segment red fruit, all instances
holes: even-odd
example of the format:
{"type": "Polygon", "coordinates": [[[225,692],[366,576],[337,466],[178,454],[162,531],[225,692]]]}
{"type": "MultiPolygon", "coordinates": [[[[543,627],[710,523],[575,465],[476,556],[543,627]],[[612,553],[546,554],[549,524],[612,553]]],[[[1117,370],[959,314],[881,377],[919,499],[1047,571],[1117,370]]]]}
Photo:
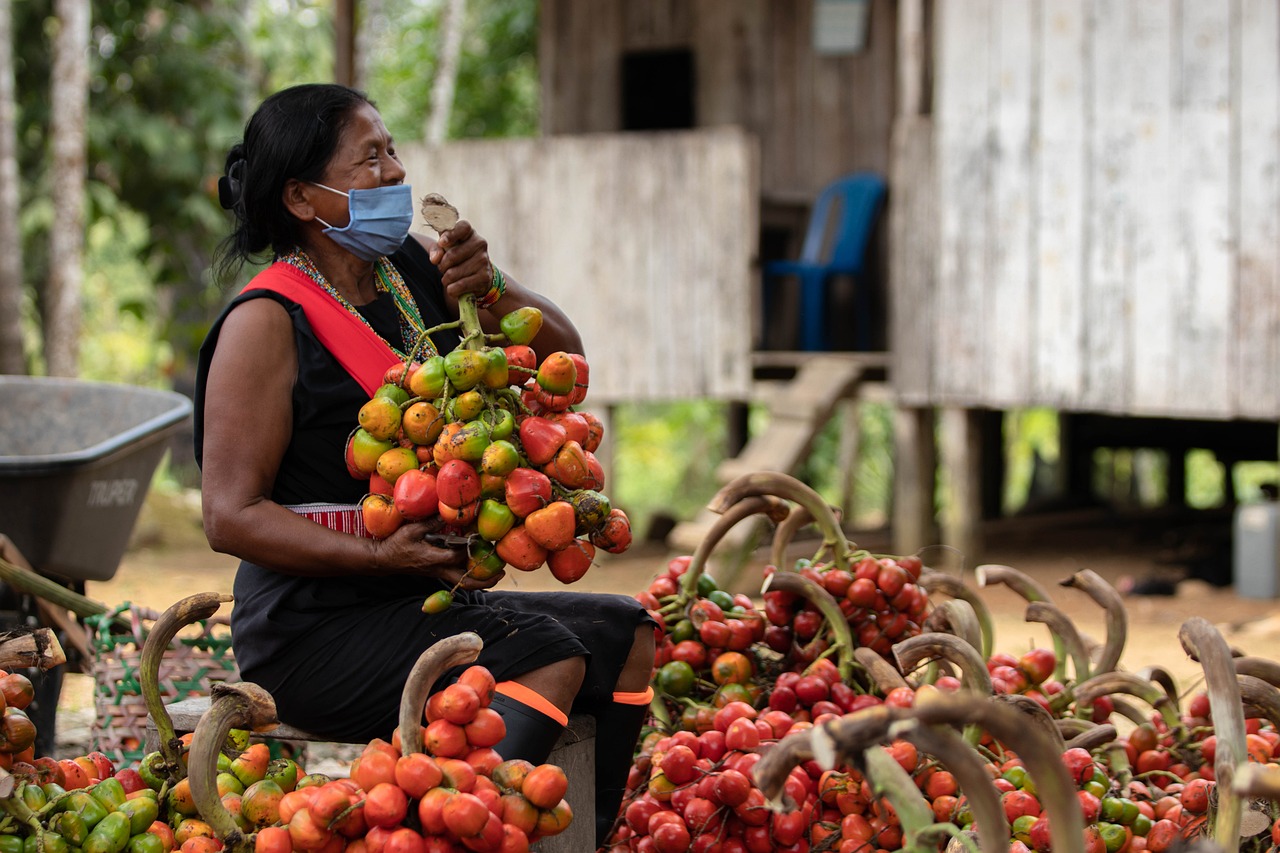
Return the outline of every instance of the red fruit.
{"type": "Polygon", "coordinates": [[[580,442],[585,450],[590,453],[594,453],[599,447],[602,441],[604,430],[604,425],[600,418],[589,412],[583,412],[577,413],[587,422],[588,432],[586,440],[580,442]]]}
{"type": "Polygon", "coordinates": [[[445,800],[441,808],[441,819],[449,831],[459,838],[466,838],[478,835],[484,828],[491,813],[482,800],[470,793],[454,793],[445,800]]]}
{"type": "Polygon", "coordinates": [[[1093,776],[1096,768],[1092,757],[1088,751],[1078,747],[1065,750],[1062,756],[1063,761],[1073,782],[1078,785],[1082,784],[1090,780],[1093,776]]]}
{"type": "Polygon", "coordinates": [[[1210,796],[1215,784],[1205,779],[1193,779],[1187,783],[1179,796],[1179,800],[1185,812],[1190,812],[1194,814],[1204,814],[1208,809],[1210,796]]]}
{"type": "Polygon", "coordinates": [[[452,459],[444,464],[437,475],[435,484],[440,504],[459,509],[476,504],[480,498],[481,486],[479,474],[471,464],[459,459],[452,459]]]}
{"type": "Polygon", "coordinates": [[[403,473],[396,481],[392,493],[395,506],[407,521],[418,521],[439,513],[439,496],[437,491],[435,474],[419,469],[413,469],[403,473]]]}
{"type": "Polygon", "coordinates": [[[576,516],[572,505],[566,501],[556,500],[542,508],[529,513],[524,522],[524,526],[530,539],[545,549],[555,551],[567,548],[573,540],[576,526],[576,516]]]}
{"type": "Polygon", "coordinates": [[[619,554],[623,552],[630,546],[632,539],[631,529],[628,517],[624,511],[615,507],[610,512],[609,516],[599,528],[589,534],[590,541],[599,548],[613,554],[619,554]]]}
{"type": "Polygon", "coordinates": [[[577,378],[577,367],[568,354],[562,351],[552,353],[545,358],[539,366],[536,376],[538,386],[548,393],[558,395],[567,395],[573,392],[577,378]]]}
{"type": "Polygon", "coordinates": [[[1052,650],[1041,648],[1033,648],[1019,658],[1018,667],[1030,683],[1038,684],[1050,678],[1053,673],[1057,663],[1056,656],[1052,650]]]}
{"type": "Polygon", "coordinates": [[[552,489],[550,480],[542,473],[529,468],[517,468],[508,475],[505,486],[505,503],[517,517],[523,518],[535,511],[544,507],[552,501],[552,489]]]}
{"type": "Polygon", "coordinates": [[[399,824],[407,816],[408,800],[404,791],[397,785],[390,783],[380,783],[366,793],[363,808],[364,819],[369,826],[391,827],[399,824]]]}
{"type": "Polygon", "coordinates": [[[535,767],[526,774],[520,792],[534,805],[542,809],[553,809],[564,797],[568,787],[568,780],[564,770],[556,765],[544,764],[535,767]]]}
{"type": "Polygon", "coordinates": [[[556,423],[564,427],[566,431],[567,440],[577,442],[581,447],[586,445],[590,432],[588,421],[580,412],[565,411],[567,412],[555,412],[547,415],[546,420],[556,423]]]}
{"type": "Polygon", "coordinates": [[[556,453],[567,440],[567,432],[563,426],[541,417],[526,417],[519,426],[519,438],[526,455],[532,464],[538,466],[545,465],[553,459],[556,453]]]}
{"type": "Polygon", "coordinates": [[[595,484],[598,478],[591,471],[586,453],[578,442],[567,439],[556,452],[551,460],[542,467],[543,472],[566,488],[573,490],[585,488],[599,488],[595,484]],[[589,481],[592,485],[588,486],[589,481]]]}
{"type": "Polygon", "coordinates": [[[569,357],[575,366],[576,374],[574,388],[569,394],[571,405],[578,405],[585,400],[589,384],[589,364],[583,355],[576,353],[570,353],[569,357]]]}
{"type": "Polygon", "coordinates": [[[369,494],[360,503],[362,519],[367,530],[374,538],[385,539],[395,532],[404,523],[404,519],[389,496],[383,495],[369,494]]]}
{"type": "Polygon", "coordinates": [[[532,539],[524,525],[516,525],[496,545],[496,553],[507,563],[520,571],[532,571],[540,567],[547,561],[547,550],[532,539]]]}
{"type": "Polygon", "coordinates": [[[546,562],[553,576],[562,583],[569,584],[581,579],[591,567],[596,551],[595,546],[589,542],[580,540],[573,540],[567,547],[548,554],[546,562]]]}

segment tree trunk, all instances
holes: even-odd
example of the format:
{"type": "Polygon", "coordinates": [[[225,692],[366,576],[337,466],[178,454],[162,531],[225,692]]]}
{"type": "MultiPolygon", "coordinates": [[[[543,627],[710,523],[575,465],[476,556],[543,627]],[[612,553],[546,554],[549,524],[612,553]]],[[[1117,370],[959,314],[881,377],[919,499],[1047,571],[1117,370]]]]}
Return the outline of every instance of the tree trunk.
{"type": "Polygon", "coordinates": [[[0,0],[0,374],[22,374],[27,372],[21,323],[24,288],[21,238],[18,223],[20,196],[16,148],[16,109],[15,76],[13,61],[13,25],[11,0],[0,0]]]}
{"type": "Polygon", "coordinates": [[[44,343],[48,374],[56,376],[77,375],[81,316],[82,259],[84,239],[84,206],[86,163],[86,129],[89,79],[88,50],[90,31],[90,0],[54,0],[58,27],[53,46],[50,136],[52,141],[51,188],[53,219],[49,242],[50,266],[45,296],[44,343]]]}
{"type": "Polygon", "coordinates": [[[431,106],[424,133],[425,141],[429,144],[438,144],[446,138],[451,114],[457,77],[462,38],[465,22],[465,0],[448,0],[443,9],[440,30],[440,52],[437,70],[431,93],[431,106]]]}

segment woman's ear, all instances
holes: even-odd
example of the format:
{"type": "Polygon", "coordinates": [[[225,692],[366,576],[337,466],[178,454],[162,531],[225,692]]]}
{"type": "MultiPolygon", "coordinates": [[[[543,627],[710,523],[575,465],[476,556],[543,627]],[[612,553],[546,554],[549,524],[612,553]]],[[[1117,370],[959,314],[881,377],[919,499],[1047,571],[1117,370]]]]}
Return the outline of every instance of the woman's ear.
{"type": "Polygon", "coordinates": [[[282,200],[286,209],[296,218],[303,221],[309,221],[315,218],[315,210],[309,199],[306,184],[296,179],[289,179],[284,187],[282,200]]]}

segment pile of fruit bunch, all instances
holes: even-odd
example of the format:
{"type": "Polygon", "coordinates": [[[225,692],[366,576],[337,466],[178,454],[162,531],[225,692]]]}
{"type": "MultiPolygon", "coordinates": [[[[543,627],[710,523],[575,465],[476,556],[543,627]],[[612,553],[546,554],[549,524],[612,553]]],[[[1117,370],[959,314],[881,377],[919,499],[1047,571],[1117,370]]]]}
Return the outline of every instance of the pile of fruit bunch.
{"type": "MultiPolygon", "coordinates": [[[[830,511],[815,492],[785,474],[753,474],[727,485],[713,502],[722,515],[693,555],[674,558],[638,597],[663,628],[658,645],[653,686],[664,702],[655,704],[656,726],[665,731],[707,729],[710,715],[729,701],[746,701],[757,707],[783,711],[805,721],[825,713],[849,713],[877,701],[853,658],[856,649],[866,649],[887,658],[893,643],[918,634],[930,600],[918,582],[924,566],[918,557],[877,557],[848,548],[830,511]],[[778,495],[794,501],[809,519],[817,519],[825,534],[820,553],[784,572],[771,564],[764,569],[763,613],[748,595],[721,590],[705,568],[709,554],[730,527],[756,513],[783,520],[797,508],[776,503],[778,495]]],[[[774,544],[775,564],[779,564],[794,525],[781,524],[774,544]]]]}
{"type": "MultiPolygon", "coordinates": [[[[504,719],[490,706],[495,684],[488,669],[474,665],[466,668],[456,682],[433,695],[426,705],[425,720],[409,738],[402,738],[403,722],[389,741],[379,738],[370,741],[352,763],[349,778],[305,777],[288,786],[268,779],[253,783],[238,797],[221,793],[221,780],[210,801],[203,801],[209,784],[195,786],[196,802],[227,846],[262,853],[306,851],[365,853],[456,853],[462,851],[520,853],[542,838],[558,834],[570,825],[573,813],[564,798],[569,784],[564,770],[553,764],[534,765],[521,759],[504,760],[493,748],[505,735],[504,719]]],[[[213,771],[193,767],[192,773],[213,771]]]]}
{"type": "Polygon", "coordinates": [[[10,769],[16,764],[29,763],[34,757],[34,745],[37,734],[36,727],[25,711],[34,697],[34,688],[31,681],[21,673],[0,670],[0,770],[10,769]]]}
{"type": "Polygon", "coordinates": [[[693,558],[685,556],[672,559],[663,571],[636,598],[649,609],[662,628],[655,652],[655,670],[652,682],[658,701],[652,706],[660,726],[668,731],[680,728],[691,731],[707,729],[716,710],[733,701],[753,703],[760,701],[766,688],[766,662],[760,655],[766,623],[749,596],[719,589],[712,575],[701,571],[696,579],[696,594],[682,597],[681,588],[693,558]]]}
{"type": "MultiPolygon", "coordinates": [[[[460,326],[463,343],[450,353],[394,365],[359,414],[359,425],[348,438],[344,457],[352,476],[369,482],[369,492],[361,504],[365,525],[372,535],[383,539],[405,522],[437,520],[443,533],[468,537],[469,573],[484,580],[508,566],[532,572],[545,564],[563,584],[579,580],[591,566],[597,547],[611,553],[622,553],[631,543],[629,518],[603,495],[604,471],[594,454],[604,434],[601,419],[577,408],[586,397],[590,368],[582,355],[556,351],[539,361],[529,344],[542,326],[541,311],[527,306],[502,317],[500,334],[486,335],[480,327],[473,298],[463,297],[458,321],[437,328],[460,326]]],[[[431,607],[447,606],[449,596],[441,594],[431,607]]]]}
{"type": "MultiPolygon", "coordinates": [[[[143,765],[117,768],[103,752],[95,751],[75,758],[55,760],[44,756],[13,765],[14,792],[0,801],[0,848],[7,853],[30,853],[41,850],[45,853],[168,853],[176,848],[186,853],[208,853],[222,847],[209,824],[197,816],[186,780],[172,788],[165,779],[148,773],[143,765]]],[[[227,757],[221,777],[228,790],[242,791],[248,782],[265,774],[269,759],[268,746],[258,743],[246,756],[233,761],[227,757]]]]}
{"type": "MultiPolygon", "coordinates": [[[[922,560],[914,555],[893,557],[862,554],[851,566],[843,566],[836,560],[824,562],[800,561],[795,568],[828,591],[835,599],[859,646],[871,649],[884,657],[889,657],[894,643],[919,633],[928,607],[928,594],[917,584],[924,566],[922,560]]],[[[788,653],[792,644],[829,643],[831,638],[823,633],[824,615],[815,603],[793,592],[773,590],[764,594],[764,611],[770,624],[779,630],[770,633],[771,646],[781,653],[788,653]]]]}

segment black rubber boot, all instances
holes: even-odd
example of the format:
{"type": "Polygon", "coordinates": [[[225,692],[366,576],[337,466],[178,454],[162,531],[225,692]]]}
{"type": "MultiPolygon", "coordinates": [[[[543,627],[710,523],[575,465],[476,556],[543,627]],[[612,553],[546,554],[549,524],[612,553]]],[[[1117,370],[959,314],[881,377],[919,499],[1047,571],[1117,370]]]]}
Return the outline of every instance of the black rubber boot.
{"type": "Polygon", "coordinates": [[[613,702],[603,711],[596,715],[597,731],[595,754],[595,784],[596,844],[597,850],[605,843],[617,819],[642,726],[648,714],[649,706],[613,702]]]}
{"type": "Polygon", "coordinates": [[[502,715],[506,728],[506,735],[494,748],[504,760],[520,758],[537,765],[545,762],[565,728],[558,721],[527,705],[501,693],[495,693],[490,706],[502,715]]]}

